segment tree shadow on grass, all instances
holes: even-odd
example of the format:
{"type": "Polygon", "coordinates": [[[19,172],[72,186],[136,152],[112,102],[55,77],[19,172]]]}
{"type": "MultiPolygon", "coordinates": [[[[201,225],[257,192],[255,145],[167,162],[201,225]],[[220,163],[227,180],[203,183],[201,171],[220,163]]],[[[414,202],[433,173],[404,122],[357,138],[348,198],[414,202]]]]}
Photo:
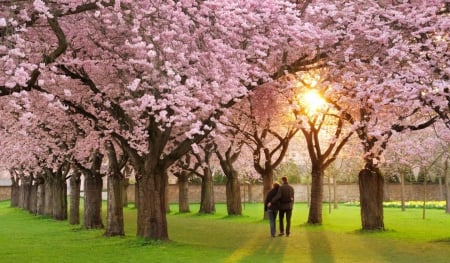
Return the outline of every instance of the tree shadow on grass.
{"type": "Polygon", "coordinates": [[[224,260],[225,263],[232,262],[283,262],[283,257],[287,250],[287,240],[283,240],[283,238],[274,238],[270,237],[269,231],[264,231],[264,235],[261,231],[255,232],[252,236],[248,236],[245,238],[245,242],[229,255],[229,257],[224,260]]]}
{"type": "Polygon", "coordinates": [[[402,239],[401,234],[395,235],[398,231],[390,229],[391,230],[377,231],[360,230],[356,232],[362,237],[362,245],[367,255],[378,262],[444,262],[448,262],[448,249],[445,245],[450,244],[450,238],[446,238],[439,240],[430,241],[424,240],[414,240],[414,242],[409,242],[408,239],[402,239]]]}
{"type": "Polygon", "coordinates": [[[434,243],[448,243],[446,244],[450,245],[450,237],[446,238],[438,239],[431,241],[434,243]]]}
{"type": "Polygon", "coordinates": [[[312,226],[306,233],[307,239],[309,243],[311,259],[311,262],[318,263],[331,263],[335,262],[332,249],[329,241],[326,235],[320,227],[321,226],[312,226]],[[313,230],[312,228],[318,228],[313,230]]]}
{"type": "Polygon", "coordinates": [[[247,222],[261,222],[264,220],[257,220],[255,221],[255,219],[247,215],[227,215],[219,218],[220,220],[231,221],[247,222]]]}

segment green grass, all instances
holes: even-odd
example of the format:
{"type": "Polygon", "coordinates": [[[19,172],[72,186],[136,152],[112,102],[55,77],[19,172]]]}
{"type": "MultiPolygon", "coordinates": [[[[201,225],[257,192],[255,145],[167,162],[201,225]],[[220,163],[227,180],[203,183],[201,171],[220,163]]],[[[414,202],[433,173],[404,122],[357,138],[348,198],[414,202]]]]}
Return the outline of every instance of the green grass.
{"type": "MultiPolygon", "coordinates": [[[[427,220],[422,220],[422,209],[408,209],[404,213],[397,208],[385,208],[385,222],[387,231],[368,233],[360,231],[359,207],[341,206],[330,214],[326,205],[324,207],[324,224],[320,226],[308,226],[304,224],[308,211],[306,204],[296,204],[293,216],[293,224],[291,237],[269,238],[268,221],[262,220],[262,204],[245,204],[244,215],[230,217],[226,215],[226,208],[224,204],[216,204],[217,212],[213,215],[200,215],[195,212],[186,214],[170,213],[168,218],[170,242],[149,242],[135,238],[136,226],[136,210],[132,208],[125,208],[126,226],[126,237],[103,238],[103,230],[84,230],[79,227],[33,215],[19,209],[9,207],[9,202],[0,202],[0,263],[41,262],[274,262],[313,262],[317,263],[352,262],[434,262],[450,262],[450,216],[441,210],[427,210],[427,220]]],[[[198,211],[198,205],[192,205],[192,211],[198,211]]],[[[172,210],[177,212],[177,206],[173,205],[172,210]]]]}

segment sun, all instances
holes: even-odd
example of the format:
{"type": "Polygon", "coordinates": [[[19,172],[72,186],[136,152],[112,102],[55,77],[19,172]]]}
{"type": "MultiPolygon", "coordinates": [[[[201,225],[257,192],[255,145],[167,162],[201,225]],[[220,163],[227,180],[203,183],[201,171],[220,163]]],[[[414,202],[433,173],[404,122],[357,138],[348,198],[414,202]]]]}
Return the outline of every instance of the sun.
{"type": "Polygon", "coordinates": [[[310,89],[304,92],[305,93],[300,94],[299,99],[302,105],[307,109],[309,113],[316,113],[320,111],[325,108],[327,104],[323,97],[321,96],[317,90],[313,89],[310,89]]]}

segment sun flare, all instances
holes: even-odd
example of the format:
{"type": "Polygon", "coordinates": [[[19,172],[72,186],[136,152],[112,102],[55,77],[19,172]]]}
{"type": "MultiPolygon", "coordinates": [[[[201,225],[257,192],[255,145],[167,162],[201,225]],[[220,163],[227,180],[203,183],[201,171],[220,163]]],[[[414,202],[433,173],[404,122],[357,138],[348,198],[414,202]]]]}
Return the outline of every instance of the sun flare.
{"type": "Polygon", "coordinates": [[[317,90],[311,89],[300,95],[300,100],[303,105],[307,108],[309,112],[313,113],[317,112],[326,107],[326,102],[322,96],[321,96],[317,90]]]}

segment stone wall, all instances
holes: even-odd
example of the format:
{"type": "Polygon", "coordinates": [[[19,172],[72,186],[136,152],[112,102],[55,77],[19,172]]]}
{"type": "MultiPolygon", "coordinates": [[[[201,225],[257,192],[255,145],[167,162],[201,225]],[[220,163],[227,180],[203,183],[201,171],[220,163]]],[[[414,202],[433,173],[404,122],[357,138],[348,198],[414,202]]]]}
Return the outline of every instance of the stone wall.
{"type": "MultiPolygon", "coordinates": [[[[351,185],[337,185],[336,190],[336,199],[338,202],[359,201],[359,192],[358,185],[353,184],[351,185]]],[[[262,185],[241,185],[241,196],[243,202],[263,202],[262,185]]],[[[424,190],[423,185],[405,185],[405,200],[423,200],[424,190]]],[[[385,201],[401,200],[401,185],[385,185],[385,201]]],[[[427,200],[444,200],[444,190],[438,185],[426,185],[427,196],[427,200]]],[[[308,202],[309,188],[305,185],[293,185],[295,192],[295,202],[308,202]]],[[[198,185],[189,185],[189,202],[196,203],[200,202],[200,195],[201,187],[198,185]]],[[[215,202],[221,203],[226,201],[225,190],[225,185],[216,185],[214,188],[214,194],[215,202]]],[[[169,185],[169,203],[178,203],[178,185],[169,185]]],[[[329,200],[330,192],[332,198],[334,197],[333,186],[329,190],[328,185],[324,185],[324,203],[329,200]]],[[[134,202],[134,185],[130,185],[128,188],[127,194],[129,202],[134,202]]]]}
{"type": "Polygon", "coordinates": [[[0,186],[0,201],[7,200],[11,199],[10,195],[11,187],[9,186],[0,186]]]}

